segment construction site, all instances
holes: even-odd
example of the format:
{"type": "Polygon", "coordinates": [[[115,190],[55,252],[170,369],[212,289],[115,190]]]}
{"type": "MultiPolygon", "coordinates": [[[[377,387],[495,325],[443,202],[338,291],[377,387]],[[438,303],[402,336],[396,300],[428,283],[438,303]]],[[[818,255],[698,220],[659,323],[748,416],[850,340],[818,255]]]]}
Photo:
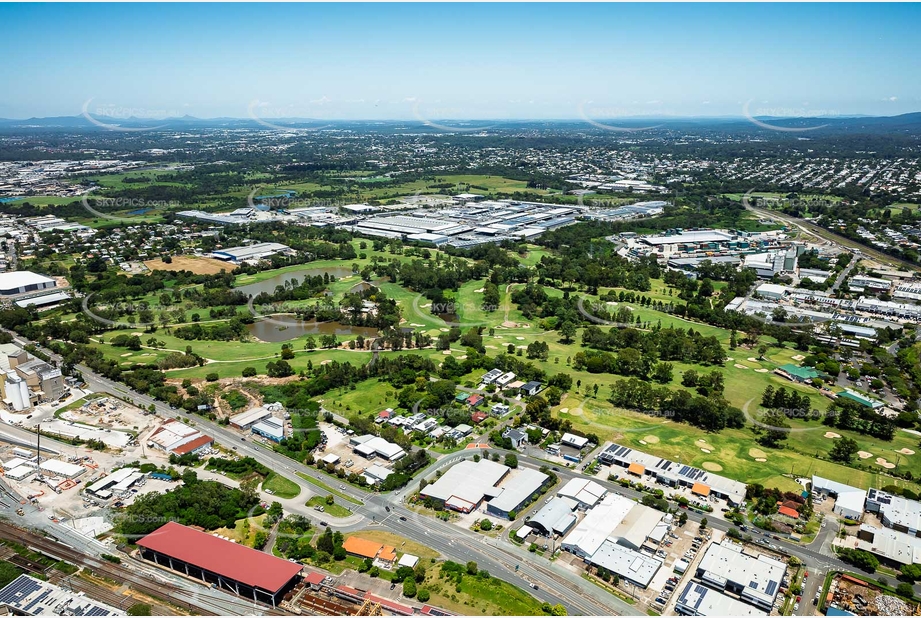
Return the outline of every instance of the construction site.
{"type": "Polygon", "coordinates": [[[880,615],[887,616],[921,616],[921,605],[908,602],[898,597],[887,593],[877,586],[865,581],[846,574],[838,573],[831,580],[825,602],[826,611],[831,608],[861,616],[875,616],[880,615]]]}

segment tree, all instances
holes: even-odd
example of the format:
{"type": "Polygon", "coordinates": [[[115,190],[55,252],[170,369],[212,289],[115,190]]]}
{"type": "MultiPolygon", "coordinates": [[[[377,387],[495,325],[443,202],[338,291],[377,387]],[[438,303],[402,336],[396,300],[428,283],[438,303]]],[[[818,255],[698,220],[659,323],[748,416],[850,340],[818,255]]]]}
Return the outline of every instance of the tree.
{"type": "Polygon", "coordinates": [[[707,525],[708,525],[708,521],[706,517],[702,517],[700,524],[700,529],[702,530],[706,529],[707,525]]]}
{"type": "Polygon", "coordinates": [[[670,383],[673,377],[673,370],[674,366],[670,363],[666,362],[659,362],[653,367],[652,379],[661,384],[666,384],[670,383]]]}
{"type": "Polygon", "coordinates": [[[468,575],[476,575],[478,571],[478,564],[474,561],[469,561],[466,565],[466,571],[468,575]]]}
{"type": "Polygon", "coordinates": [[[688,520],[688,516],[686,512],[682,510],[678,517],[679,528],[680,527],[684,526],[687,522],[688,520]]]}
{"type": "Polygon", "coordinates": [[[206,376],[206,380],[209,382],[215,382],[219,379],[219,375],[217,373],[211,372],[213,373],[208,373],[206,376]]]}
{"type": "Polygon", "coordinates": [[[410,598],[415,597],[417,590],[415,581],[412,579],[404,580],[402,592],[404,597],[410,598]]]}
{"type": "Polygon", "coordinates": [[[762,416],[762,428],[764,432],[758,439],[759,444],[771,448],[778,448],[782,446],[782,442],[786,440],[788,436],[788,426],[786,415],[777,410],[770,410],[762,416]]]}
{"type": "Polygon", "coordinates": [[[430,598],[430,592],[426,589],[421,589],[417,592],[416,599],[423,603],[427,602],[430,598]]]}
{"type": "Polygon", "coordinates": [[[479,523],[479,526],[480,530],[486,531],[490,531],[492,528],[492,524],[491,520],[485,519],[479,523]]]}
{"type": "Polygon", "coordinates": [[[850,463],[859,450],[859,446],[855,439],[843,437],[835,440],[832,447],[829,452],[829,457],[834,461],[846,464],[850,463]]]}
{"type": "Polygon", "coordinates": [[[332,505],[335,503],[335,499],[333,495],[327,495],[325,499],[325,503],[328,505],[332,505]]]}
{"type": "Polygon", "coordinates": [[[563,342],[568,344],[572,342],[576,334],[577,330],[576,326],[572,321],[567,320],[562,323],[560,327],[560,332],[563,342]]]}
{"type": "Polygon", "coordinates": [[[517,456],[514,454],[510,453],[505,456],[504,464],[508,467],[513,469],[518,467],[518,463],[517,456]]]}
{"type": "Polygon", "coordinates": [[[907,564],[901,566],[901,572],[900,579],[911,582],[921,580],[921,564],[907,564]]]}
{"type": "Polygon", "coordinates": [[[911,599],[914,595],[914,591],[912,585],[906,582],[903,582],[898,584],[896,588],[896,593],[900,596],[911,599]]]}
{"type": "Polygon", "coordinates": [[[257,370],[253,367],[247,367],[242,370],[242,377],[253,377],[257,375],[257,370]]]}
{"type": "Polygon", "coordinates": [[[562,604],[555,604],[551,609],[551,615],[556,616],[567,616],[567,611],[562,604]]]}

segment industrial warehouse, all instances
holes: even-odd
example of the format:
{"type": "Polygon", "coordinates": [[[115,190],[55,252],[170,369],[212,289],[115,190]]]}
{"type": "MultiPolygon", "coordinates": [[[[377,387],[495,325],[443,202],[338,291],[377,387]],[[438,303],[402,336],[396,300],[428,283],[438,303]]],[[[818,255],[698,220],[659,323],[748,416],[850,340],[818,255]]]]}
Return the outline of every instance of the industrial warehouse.
{"type": "Polygon", "coordinates": [[[674,487],[685,487],[690,489],[691,493],[705,499],[714,496],[725,500],[731,504],[737,505],[743,503],[746,495],[746,484],[713,473],[648,454],[617,444],[611,444],[598,457],[603,464],[625,468],[627,473],[640,477],[649,476],[659,483],[674,487]]]}
{"type": "Polygon", "coordinates": [[[249,245],[216,250],[212,253],[212,257],[238,264],[248,262],[255,262],[279,254],[289,254],[294,252],[291,248],[283,244],[271,242],[263,242],[249,245]]]}
{"type": "Polygon", "coordinates": [[[276,606],[296,583],[301,570],[299,565],[174,522],[169,522],[137,542],[143,558],[244,597],[276,606]]]}
{"type": "Polygon", "coordinates": [[[511,518],[510,514],[518,510],[540,492],[550,477],[540,472],[527,468],[521,468],[513,472],[509,467],[483,458],[480,462],[462,461],[455,465],[435,482],[420,491],[421,497],[441,501],[446,508],[465,513],[469,513],[475,510],[486,500],[486,512],[497,517],[511,518]]]}

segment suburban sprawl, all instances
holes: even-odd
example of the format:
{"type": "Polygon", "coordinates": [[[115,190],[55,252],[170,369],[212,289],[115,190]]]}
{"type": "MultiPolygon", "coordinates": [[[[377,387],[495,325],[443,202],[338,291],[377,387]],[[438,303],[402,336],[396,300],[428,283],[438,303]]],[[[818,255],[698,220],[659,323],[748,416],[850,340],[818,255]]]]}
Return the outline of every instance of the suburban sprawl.
{"type": "Polygon", "coordinates": [[[892,141],[886,123],[841,119],[804,138],[741,121],[675,122],[620,133],[593,122],[506,122],[466,131],[425,122],[271,126],[261,122],[183,119],[148,128],[125,119],[123,130],[2,122],[0,134],[0,608],[14,615],[669,615],[702,616],[920,615],[921,569],[921,165],[916,118],[892,141]]]}

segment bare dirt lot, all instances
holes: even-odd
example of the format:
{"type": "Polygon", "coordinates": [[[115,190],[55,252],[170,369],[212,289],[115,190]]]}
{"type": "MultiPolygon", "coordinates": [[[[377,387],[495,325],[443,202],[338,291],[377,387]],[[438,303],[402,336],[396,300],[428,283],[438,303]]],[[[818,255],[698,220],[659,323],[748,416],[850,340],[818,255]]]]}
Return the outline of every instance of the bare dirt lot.
{"type": "Polygon", "coordinates": [[[151,271],[156,270],[178,271],[185,270],[190,271],[196,274],[216,274],[223,270],[229,272],[234,268],[232,265],[217,259],[191,256],[174,256],[170,264],[164,263],[160,258],[143,262],[151,271]]]}

